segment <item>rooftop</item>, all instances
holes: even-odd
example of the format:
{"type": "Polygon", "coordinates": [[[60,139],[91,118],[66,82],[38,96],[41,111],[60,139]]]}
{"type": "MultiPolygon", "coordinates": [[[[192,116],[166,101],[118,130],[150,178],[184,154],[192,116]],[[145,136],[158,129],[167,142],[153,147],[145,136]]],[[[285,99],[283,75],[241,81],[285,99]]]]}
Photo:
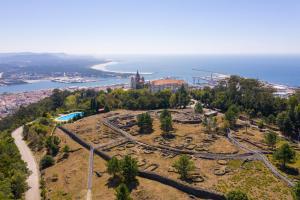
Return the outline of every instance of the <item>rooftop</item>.
{"type": "Polygon", "coordinates": [[[184,80],[168,79],[161,79],[159,80],[155,80],[151,81],[151,84],[156,85],[165,85],[174,84],[181,85],[185,83],[185,82],[184,80]]]}

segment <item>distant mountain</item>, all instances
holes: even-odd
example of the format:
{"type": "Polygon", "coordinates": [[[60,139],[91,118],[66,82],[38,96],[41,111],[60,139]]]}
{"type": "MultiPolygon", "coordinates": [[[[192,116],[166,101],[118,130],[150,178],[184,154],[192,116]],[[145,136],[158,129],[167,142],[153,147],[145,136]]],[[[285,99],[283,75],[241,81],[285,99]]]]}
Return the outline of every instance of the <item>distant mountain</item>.
{"type": "Polygon", "coordinates": [[[20,73],[25,72],[30,73],[45,74],[49,74],[57,72],[70,72],[72,73],[77,72],[83,75],[106,75],[103,72],[90,69],[90,66],[101,63],[106,62],[102,59],[100,59],[90,56],[78,56],[70,55],[62,53],[37,53],[24,52],[20,53],[0,53],[0,72],[3,72],[5,74],[20,73]]]}

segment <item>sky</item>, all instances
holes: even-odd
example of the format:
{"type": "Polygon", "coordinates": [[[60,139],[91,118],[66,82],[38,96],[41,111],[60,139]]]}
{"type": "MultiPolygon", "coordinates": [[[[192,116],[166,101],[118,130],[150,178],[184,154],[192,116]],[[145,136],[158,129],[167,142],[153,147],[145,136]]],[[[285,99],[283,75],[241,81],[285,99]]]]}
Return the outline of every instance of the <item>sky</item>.
{"type": "Polygon", "coordinates": [[[0,52],[63,52],[73,54],[300,54],[300,0],[294,0],[105,0],[0,0],[0,52]]]}

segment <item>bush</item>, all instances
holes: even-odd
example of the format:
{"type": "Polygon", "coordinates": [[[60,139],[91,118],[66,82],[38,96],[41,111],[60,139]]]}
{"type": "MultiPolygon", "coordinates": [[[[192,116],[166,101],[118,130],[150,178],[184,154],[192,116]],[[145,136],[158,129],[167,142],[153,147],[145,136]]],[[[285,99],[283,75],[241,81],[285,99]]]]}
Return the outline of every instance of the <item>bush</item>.
{"type": "Polygon", "coordinates": [[[296,200],[300,200],[300,182],[299,180],[295,186],[294,185],[293,191],[294,199],[296,200]]]}
{"type": "Polygon", "coordinates": [[[45,142],[47,150],[47,154],[54,156],[56,156],[59,151],[59,147],[58,145],[60,144],[60,140],[59,137],[55,136],[49,136],[48,138],[47,136],[46,142],[45,142]]]}
{"type": "Polygon", "coordinates": [[[240,191],[231,191],[226,195],[226,199],[229,200],[248,200],[248,198],[246,194],[240,191]]]}
{"type": "Polygon", "coordinates": [[[203,113],[203,107],[201,103],[199,102],[197,102],[194,109],[195,113],[203,113]]]}
{"type": "Polygon", "coordinates": [[[55,164],[53,163],[55,162],[52,156],[48,155],[46,155],[41,159],[40,163],[40,167],[41,169],[45,169],[55,164]]]}

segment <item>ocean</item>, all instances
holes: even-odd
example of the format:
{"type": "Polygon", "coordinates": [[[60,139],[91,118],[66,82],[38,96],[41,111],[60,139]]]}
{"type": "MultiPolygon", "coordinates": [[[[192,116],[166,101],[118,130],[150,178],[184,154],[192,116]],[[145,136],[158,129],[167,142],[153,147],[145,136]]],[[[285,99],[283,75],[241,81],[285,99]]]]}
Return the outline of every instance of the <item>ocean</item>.
{"type": "MultiPolygon", "coordinates": [[[[101,58],[113,60],[113,64],[105,66],[107,70],[122,72],[134,72],[137,70],[142,73],[151,72],[151,74],[146,74],[144,78],[150,80],[165,77],[174,77],[185,80],[190,83],[192,83],[192,76],[208,76],[212,72],[231,75],[239,75],[245,77],[259,79],[273,83],[282,84],[295,87],[300,86],[300,55],[112,55],[106,56],[101,58]],[[201,70],[202,71],[195,71],[194,68],[201,70]]],[[[96,82],[84,83],[70,83],[70,84],[45,81],[27,84],[4,86],[0,86],[0,93],[9,92],[20,92],[51,88],[61,88],[73,86],[102,86],[123,83],[128,83],[130,79],[118,78],[99,78],[96,82]]]]}

